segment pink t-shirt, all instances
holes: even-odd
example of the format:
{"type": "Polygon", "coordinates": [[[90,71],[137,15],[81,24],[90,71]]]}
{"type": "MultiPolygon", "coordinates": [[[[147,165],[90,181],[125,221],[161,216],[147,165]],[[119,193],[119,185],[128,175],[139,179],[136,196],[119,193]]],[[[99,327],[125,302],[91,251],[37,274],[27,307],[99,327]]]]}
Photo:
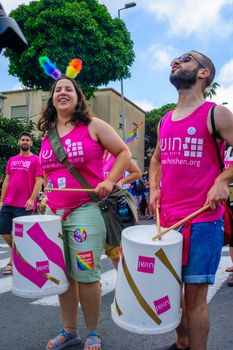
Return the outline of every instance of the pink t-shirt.
{"type": "MultiPolygon", "coordinates": [[[[73,129],[65,136],[60,139],[68,157],[69,162],[74,165],[94,189],[104,178],[103,173],[103,157],[104,149],[99,143],[91,138],[88,127],[87,125],[80,124],[73,129]]],[[[48,183],[47,187],[62,188],[83,188],[74,177],[67,169],[64,165],[59,163],[56,159],[51,148],[47,135],[42,142],[42,146],[40,154],[40,159],[43,169],[47,176],[48,183]]],[[[93,201],[87,192],[55,192],[47,192],[48,200],[48,206],[52,209],[62,209],[75,208],[85,203],[93,201]]]]}
{"type": "MultiPolygon", "coordinates": [[[[220,171],[215,142],[207,127],[207,118],[209,109],[215,104],[210,102],[205,102],[192,113],[184,119],[172,121],[172,111],[167,113],[161,123],[160,136],[161,162],[162,175],[161,188],[161,225],[167,227],[175,223],[204,206],[208,192],[214,183],[215,179],[220,173],[220,171]]],[[[193,219],[192,222],[209,222],[219,219],[223,213],[223,208],[221,207],[216,210],[208,210],[193,219]]],[[[225,144],[222,142],[220,146],[222,156],[223,156],[225,144]]]]}
{"type": "MultiPolygon", "coordinates": [[[[21,156],[20,154],[10,158],[7,164],[6,170],[6,174],[10,175],[10,179],[6,194],[3,203],[7,205],[19,207],[25,207],[26,202],[30,197],[33,191],[35,183],[35,177],[42,177],[42,171],[39,160],[39,157],[35,155],[25,156],[21,156]]],[[[33,208],[35,209],[36,202],[33,208]]]]}

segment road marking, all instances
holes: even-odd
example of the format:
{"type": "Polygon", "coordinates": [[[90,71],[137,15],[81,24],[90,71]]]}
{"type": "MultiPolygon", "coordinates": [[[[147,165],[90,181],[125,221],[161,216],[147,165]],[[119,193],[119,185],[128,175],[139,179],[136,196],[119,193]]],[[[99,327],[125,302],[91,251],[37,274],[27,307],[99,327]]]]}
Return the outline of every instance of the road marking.
{"type": "Polygon", "coordinates": [[[0,244],[0,248],[10,248],[8,244],[0,244]]]}
{"type": "Polygon", "coordinates": [[[5,277],[1,279],[0,280],[0,294],[1,294],[11,291],[12,283],[12,277],[10,276],[6,277],[5,277]]]}
{"type": "Polygon", "coordinates": [[[229,273],[225,272],[226,266],[227,268],[230,263],[230,257],[226,256],[222,256],[215,278],[215,284],[210,286],[209,285],[207,299],[208,304],[220,288],[225,281],[229,275],[229,273]]]}
{"type": "MultiPolygon", "coordinates": [[[[6,266],[9,261],[9,258],[4,258],[6,259],[1,259],[0,262],[0,268],[2,268],[6,266]]],[[[1,294],[1,290],[0,292],[1,294]]]]}
{"type": "MultiPolygon", "coordinates": [[[[230,264],[230,256],[222,256],[219,267],[216,274],[215,284],[209,287],[207,299],[209,303],[214,296],[226,280],[230,273],[225,272],[226,267],[230,264]]],[[[102,292],[102,296],[112,292],[114,290],[116,281],[117,273],[115,269],[112,269],[100,275],[101,276],[102,292]]],[[[30,304],[38,305],[42,305],[59,306],[57,294],[54,296],[44,297],[33,302],[30,304]]],[[[8,276],[0,279],[0,294],[6,293],[11,291],[12,281],[12,276],[8,276]]],[[[8,258],[0,260],[0,268],[4,267],[10,259],[8,258]]]]}
{"type": "MultiPolygon", "coordinates": [[[[114,291],[116,282],[117,274],[116,270],[114,269],[113,269],[101,274],[101,282],[102,288],[101,286],[102,294],[101,292],[102,296],[103,296],[114,291]]],[[[59,306],[58,297],[56,294],[55,296],[51,296],[42,298],[35,301],[30,304],[36,305],[59,306]]]]}
{"type": "Polygon", "coordinates": [[[7,253],[7,251],[0,251],[0,255],[1,254],[7,253]]]}

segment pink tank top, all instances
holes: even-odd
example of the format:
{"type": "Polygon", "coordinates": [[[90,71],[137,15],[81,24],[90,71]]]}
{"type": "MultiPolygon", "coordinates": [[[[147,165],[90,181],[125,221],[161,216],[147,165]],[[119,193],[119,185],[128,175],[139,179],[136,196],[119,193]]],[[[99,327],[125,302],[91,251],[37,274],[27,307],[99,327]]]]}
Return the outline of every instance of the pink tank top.
{"type": "MultiPolygon", "coordinates": [[[[167,227],[177,222],[202,207],[205,203],[208,191],[214,183],[216,177],[220,174],[220,170],[215,143],[212,136],[209,132],[207,126],[207,120],[208,112],[215,103],[205,102],[192,113],[184,119],[175,121],[171,119],[173,110],[167,113],[161,123],[160,136],[161,162],[162,177],[161,184],[161,225],[167,227]]],[[[223,208],[221,207],[216,210],[208,210],[196,217],[192,219],[192,223],[199,222],[209,222],[219,219],[223,214],[223,208]]],[[[224,153],[224,149],[225,145],[222,141],[219,146],[222,156],[224,153]]]]}
{"type": "MultiPolygon", "coordinates": [[[[103,173],[103,157],[104,149],[99,143],[91,138],[88,127],[87,125],[79,124],[65,136],[60,139],[68,157],[69,162],[74,165],[94,189],[104,178],[103,173]]],[[[42,142],[42,147],[40,153],[40,159],[43,169],[47,176],[48,183],[48,187],[61,188],[83,188],[63,164],[58,163],[53,153],[47,136],[46,135],[42,142]]],[[[48,192],[48,206],[52,209],[72,209],[80,206],[85,203],[93,201],[87,192],[57,192],[48,192]]]]}

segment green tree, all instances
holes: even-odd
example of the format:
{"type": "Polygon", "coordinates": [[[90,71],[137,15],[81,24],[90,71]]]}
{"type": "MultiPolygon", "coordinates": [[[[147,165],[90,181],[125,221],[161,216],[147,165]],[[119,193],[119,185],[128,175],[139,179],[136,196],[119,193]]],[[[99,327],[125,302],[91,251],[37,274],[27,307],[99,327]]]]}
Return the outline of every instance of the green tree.
{"type": "Polygon", "coordinates": [[[23,85],[29,88],[40,88],[47,91],[51,86],[52,82],[52,78],[46,76],[40,67],[38,61],[39,56],[48,56],[52,62],[56,63],[58,69],[64,72],[70,60],[74,58],[80,58],[83,62],[83,68],[81,72],[78,76],[78,80],[82,87],[87,97],[90,97],[96,88],[102,84],[106,85],[108,82],[130,77],[129,67],[133,64],[134,58],[133,43],[123,21],[117,18],[112,19],[105,5],[99,4],[97,0],[40,0],[31,2],[27,5],[21,5],[10,13],[11,17],[15,18],[22,30],[28,42],[28,47],[20,57],[16,55],[8,48],[4,53],[10,60],[9,73],[19,78],[23,85]]]}
{"type": "Polygon", "coordinates": [[[5,171],[6,164],[8,159],[13,156],[19,153],[18,140],[18,135],[23,131],[31,132],[33,141],[33,146],[31,149],[32,153],[38,154],[40,149],[41,136],[36,137],[33,133],[35,126],[33,122],[29,121],[27,124],[23,123],[17,119],[12,119],[0,117],[0,179],[3,179],[5,171]]]}
{"type": "Polygon", "coordinates": [[[212,84],[205,89],[203,95],[205,99],[208,98],[212,99],[212,97],[216,95],[216,90],[219,86],[220,88],[220,84],[216,83],[218,82],[213,82],[212,84]]]}
{"type": "Polygon", "coordinates": [[[171,103],[165,105],[160,108],[151,110],[152,111],[147,112],[145,120],[145,167],[147,168],[149,165],[150,159],[154,151],[157,141],[157,129],[159,121],[160,121],[167,112],[175,108],[177,104],[171,103]]]}

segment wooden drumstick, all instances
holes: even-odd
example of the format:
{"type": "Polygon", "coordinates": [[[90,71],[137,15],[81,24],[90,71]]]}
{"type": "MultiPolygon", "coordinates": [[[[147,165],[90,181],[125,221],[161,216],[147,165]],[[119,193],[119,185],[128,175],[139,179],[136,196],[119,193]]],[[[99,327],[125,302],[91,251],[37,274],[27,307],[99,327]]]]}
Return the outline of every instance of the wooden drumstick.
{"type": "Polygon", "coordinates": [[[77,189],[79,188],[45,188],[45,191],[50,192],[54,191],[61,192],[84,192],[82,191],[89,192],[94,192],[94,189],[89,189],[83,188],[77,189]]]}
{"type": "Polygon", "coordinates": [[[152,240],[154,240],[158,239],[163,235],[172,230],[180,226],[181,226],[187,221],[198,215],[204,211],[210,208],[210,204],[207,205],[194,212],[185,218],[176,223],[169,227],[159,234],[153,237],[152,236],[152,240]]]}

